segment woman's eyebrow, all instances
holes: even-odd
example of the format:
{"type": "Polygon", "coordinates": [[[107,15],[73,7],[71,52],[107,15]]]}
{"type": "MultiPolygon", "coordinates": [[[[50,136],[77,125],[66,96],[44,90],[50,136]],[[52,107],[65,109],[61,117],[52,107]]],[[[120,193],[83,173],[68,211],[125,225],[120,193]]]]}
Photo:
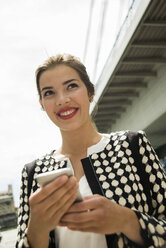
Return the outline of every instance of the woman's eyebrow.
{"type": "Polygon", "coordinates": [[[70,79],[65,81],[64,80],[63,85],[65,85],[73,81],[79,81],[76,79],[70,79]]]}
{"type": "MultiPolygon", "coordinates": [[[[73,81],[77,81],[79,80],[72,78],[74,79],[70,79],[63,82],[62,84],[65,85],[73,81]]],[[[41,90],[41,92],[45,90],[53,89],[53,87],[51,86],[46,86],[48,87],[43,87],[41,90]]]]}
{"type": "Polygon", "coordinates": [[[41,90],[41,92],[45,90],[52,89],[54,88],[50,86],[51,87],[43,87],[41,90]]]}

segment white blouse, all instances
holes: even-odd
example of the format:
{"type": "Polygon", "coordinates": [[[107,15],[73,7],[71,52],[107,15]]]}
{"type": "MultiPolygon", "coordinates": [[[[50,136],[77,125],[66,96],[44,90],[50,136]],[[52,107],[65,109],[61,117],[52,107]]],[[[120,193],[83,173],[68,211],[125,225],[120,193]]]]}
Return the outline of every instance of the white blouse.
{"type": "MultiPolygon", "coordinates": [[[[56,246],[59,248],[87,248],[106,248],[107,246],[106,242],[105,235],[85,232],[73,231],[70,230],[65,227],[59,227],[59,226],[55,228],[56,242],[56,246]]],[[[103,134],[103,136],[100,141],[96,144],[88,148],[87,153],[88,156],[95,152],[96,153],[102,151],[109,142],[109,137],[107,134],[103,134]]],[[[92,192],[90,188],[86,178],[85,176],[86,175],[82,176],[79,182],[79,189],[82,196],[85,196],[92,195],[92,192]]],[[[70,160],[68,158],[68,167],[72,167],[70,160]]]]}

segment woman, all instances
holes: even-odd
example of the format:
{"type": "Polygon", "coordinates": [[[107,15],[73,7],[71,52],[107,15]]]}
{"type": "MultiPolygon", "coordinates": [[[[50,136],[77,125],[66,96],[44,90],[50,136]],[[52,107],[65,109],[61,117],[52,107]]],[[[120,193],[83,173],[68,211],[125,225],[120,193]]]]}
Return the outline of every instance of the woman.
{"type": "Polygon", "coordinates": [[[152,203],[152,213],[149,207],[143,185],[134,160],[133,148],[129,141],[133,134],[127,131],[106,134],[102,134],[97,131],[89,115],[89,107],[94,95],[94,86],[90,81],[84,66],[78,59],[70,55],[59,55],[49,58],[36,72],[36,80],[40,104],[54,124],[59,127],[62,138],[62,144],[60,148],[24,167],[22,175],[22,183],[18,223],[18,237],[16,247],[32,247],[39,248],[56,247],[60,248],[81,247],[99,248],[112,247],[160,247],[166,243],[166,222],[164,221],[166,214],[166,177],[154,151],[143,132],[137,132],[140,161],[144,174],[148,174],[148,181],[146,185],[150,185],[150,199],[152,203]],[[74,172],[74,177],[62,176],[45,186],[40,188],[35,179],[37,174],[58,169],[71,166],[74,172]],[[75,203],[78,186],[84,198],[82,202],[75,203]],[[30,177],[29,167],[33,168],[30,177]],[[28,188],[32,190],[29,198],[28,188]]]}

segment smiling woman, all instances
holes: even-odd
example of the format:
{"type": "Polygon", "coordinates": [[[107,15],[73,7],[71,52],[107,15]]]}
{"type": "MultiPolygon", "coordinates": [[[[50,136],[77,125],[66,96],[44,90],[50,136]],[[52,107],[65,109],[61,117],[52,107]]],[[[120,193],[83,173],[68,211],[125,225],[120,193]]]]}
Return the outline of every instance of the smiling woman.
{"type": "Polygon", "coordinates": [[[94,96],[94,86],[90,81],[84,65],[74,56],[65,54],[49,58],[36,72],[36,80],[39,97],[39,101],[46,113],[54,124],[59,127],[62,138],[62,145],[55,151],[29,164],[24,166],[22,174],[22,183],[18,223],[18,238],[16,247],[27,247],[44,248],[51,247],[64,248],[85,247],[89,248],[132,247],[160,247],[166,243],[166,225],[165,221],[166,203],[166,176],[154,151],[143,132],[122,131],[109,134],[102,134],[97,131],[89,115],[89,108],[94,96]],[[67,167],[71,168],[74,176],[63,175],[44,186],[40,187],[36,180],[36,176],[43,172],[58,170],[67,167]],[[83,201],[75,203],[78,186],[83,197],[83,201]],[[144,184],[141,178],[146,178],[147,183],[150,187],[149,196],[144,188],[144,184]],[[137,164],[143,169],[138,169],[137,164]],[[150,175],[145,172],[151,171],[150,175]]]}
{"type": "MultiPolygon", "coordinates": [[[[75,127],[83,124],[91,125],[91,122],[89,114],[89,100],[93,97],[94,93],[94,89],[91,84],[89,80],[88,76],[86,76],[86,84],[81,80],[85,78],[85,75],[82,76],[81,70],[74,69],[66,63],[52,66],[53,58],[51,58],[50,61],[51,65],[46,71],[38,72],[37,77],[38,79],[38,74],[40,74],[40,78],[37,82],[40,99],[40,103],[47,114],[53,122],[55,124],[59,127],[61,132],[68,130],[77,128],[75,127]]],[[[74,57],[70,57],[70,61],[72,61],[74,57]]],[[[54,60],[56,63],[58,56],[54,60]]],[[[69,58],[69,54],[66,59],[69,58]]]]}

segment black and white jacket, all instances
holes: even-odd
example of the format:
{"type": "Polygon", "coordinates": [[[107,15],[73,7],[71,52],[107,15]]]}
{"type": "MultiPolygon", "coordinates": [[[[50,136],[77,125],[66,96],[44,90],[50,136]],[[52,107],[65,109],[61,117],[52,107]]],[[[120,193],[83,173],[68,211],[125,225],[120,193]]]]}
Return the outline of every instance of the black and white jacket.
{"type": "MultiPolygon", "coordinates": [[[[154,248],[155,247],[166,247],[166,174],[161,166],[157,156],[142,130],[136,133],[128,131],[110,133],[110,141],[106,146],[102,152],[90,154],[90,156],[81,160],[86,177],[93,194],[100,194],[115,202],[132,209],[137,215],[141,228],[141,234],[145,243],[144,247],[154,248]],[[139,158],[139,164],[135,156],[131,142],[131,136],[136,136],[138,141],[137,143],[139,158]],[[149,187],[149,195],[145,189],[144,174],[146,174],[146,183],[149,187]],[[142,168],[141,173],[138,169],[138,166],[142,168]]],[[[22,173],[20,204],[18,215],[18,233],[16,247],[21,248],[29,247],[26,235],[28,219],[29,219],[29,207],[28,198],[29,194],[37,190],[38,186],[36,179],[36,175],[43,172],[55,170],[66,167],[66,162],[61,160],[56,160],[52,153],[24,166],[22,173]],[[33,164],[33,172],[31,176],[32,181],[28,177],[29,173],[28,172],[30,166],[32,167],[33,164]],[[31,188],[31,192],[28,192],[28,183],[31,188]]],[[[118,233],[113,235],[106,235],[107,243],[108,247],[114,248],[117,247],[122,248],[139,247],[122,234],[118,233]]],[[[50,247],[55,247],[54,240],[50,238],[50,247]]]]}

